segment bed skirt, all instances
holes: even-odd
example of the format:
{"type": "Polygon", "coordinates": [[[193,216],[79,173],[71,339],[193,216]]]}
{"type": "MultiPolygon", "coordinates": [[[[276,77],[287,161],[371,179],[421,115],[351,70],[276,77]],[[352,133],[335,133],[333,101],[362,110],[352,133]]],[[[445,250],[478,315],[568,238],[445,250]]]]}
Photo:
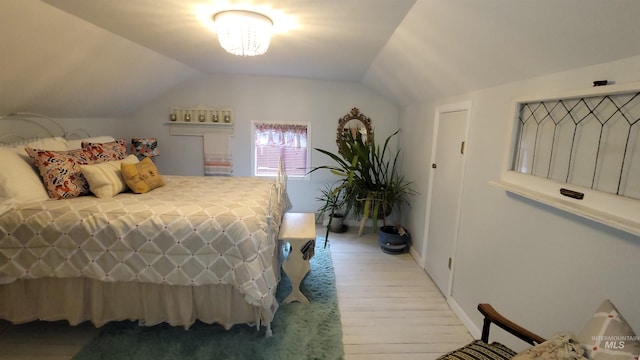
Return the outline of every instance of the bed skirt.
{"type": "Polygon", "coordinates": [[[259,307],[248,304],[241,293],[229,285],[221,284],[198,286],[176,286],[157,284],[126,282],[107,283],[85,278],[44,278],[40,279],[17,280],[9,284],[0,285],[0,318],[15,323],[23,323],[37,320],[52,321],[67,320],[72,326],[90,320],[98,328],[110,321],[131,320],[138,320],[148,326],[165,322],[175,326],[189,327],[197,320],[207,323],[218,323],[228,329],[235,324],[268,325],[261,316],[259,307]]]}

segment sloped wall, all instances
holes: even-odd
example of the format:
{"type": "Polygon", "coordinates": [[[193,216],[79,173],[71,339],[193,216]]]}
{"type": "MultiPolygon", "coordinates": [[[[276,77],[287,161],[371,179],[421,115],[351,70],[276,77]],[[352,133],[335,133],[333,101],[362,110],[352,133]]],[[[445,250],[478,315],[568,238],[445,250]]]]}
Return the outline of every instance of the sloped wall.
{"type": "Polygon", "coordinates": [[[19,112],[36,112],[55,117],[110,117],[127,115],[141,104],[154,98],[176,84],[197,74],[192,68],[113,34],[37,0],[21,0],[17,1],[1,1],[0,6],[0,39],[3,51],[0,61],[0,114],[19,112]]]}
{"type": "Polygon", "coordinates": [[[599,0],[541,0],[519,1],[487,0],[480,1],[462,0],[418,0],[401,23],[369,68],[362,82],[377,89],[386,97],[404,106],[428,99],[455,96],[479,89],[543,75],[606,62],[640,54],[639,29],[637,25],[637,15],[640,10],[640,2],[629,0],[610,2],[599,0]]]}

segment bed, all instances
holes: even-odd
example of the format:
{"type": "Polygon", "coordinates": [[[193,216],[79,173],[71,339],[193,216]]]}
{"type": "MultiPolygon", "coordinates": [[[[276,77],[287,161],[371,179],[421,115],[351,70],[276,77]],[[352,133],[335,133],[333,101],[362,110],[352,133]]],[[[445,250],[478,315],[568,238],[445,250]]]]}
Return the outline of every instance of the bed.
{"type": "MultiPolygon", "coordinates": [[[[6,188],[0,196],[0,318],[16,323],[38,320],[66,320],[72,325],[87,321],[99,326],[114,320],[136,320],[145,326],[163,322],[187,328],[197,321],[220,324],[226,328],[242,323],[266,327],[269,336],[271,322],[278,308],[275,293],[280,276],[280,251],[276,240],[283,213],[290,207],[286,191],[286,174],[281,174],[275,179],[248,177],[208,177],[162,176],[165,185],[142,194],[125,191],[111,197],[82,196],[55,200],[27,194],[12,196],[6,188]]],[[[82,139],[68,140],[69,134],[63,132],[62,136],[24,140],[24,135],[19,136],[19,145],[12,137],[10,147],[14,150],[26,145],[77,149],[82,139]]],[[[22,187],[28,181],[11,179],[13,169],[24,168],[22,163],[3,171],[0,186],[19,181],[22,187]]],[[[85,138],[85,143],[108,142],[113,138],[85,138]]],[[[0,156],[15,156],[0,147],[0,156]]]]}

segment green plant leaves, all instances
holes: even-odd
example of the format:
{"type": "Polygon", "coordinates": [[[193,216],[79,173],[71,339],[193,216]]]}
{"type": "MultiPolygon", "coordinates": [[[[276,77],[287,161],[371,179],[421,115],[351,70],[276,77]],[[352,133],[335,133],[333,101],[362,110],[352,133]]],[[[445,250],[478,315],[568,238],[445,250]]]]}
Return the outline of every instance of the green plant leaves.
{"type": "Polygon", "coordinates": [[[349,131],[341,133],[338,142],[340,152],[336,154],[324,149],[314,148],[318,151],[333,160],[333,164],[315,167],[309,173],[320,170],[328,170],[333,174],[341,178],[335,187],[343,198],[345,206],[348,210],[352,209],[357,217],[372,218],[374,227],[376,230],[379,211],[383,211],[384,216],[395,208],[405,205],[409,205],[409,195],[416,194],[412,187],[412,182],[406,180],[404,176],[399,173],[398,162],[400,151],[392,154],[389,146],[391,139],[399,133],[399,129],[385,139],[382,147],[376,144],[374,137],[370,135],[365,141],[359,131],[354,134],[349,131]]]}

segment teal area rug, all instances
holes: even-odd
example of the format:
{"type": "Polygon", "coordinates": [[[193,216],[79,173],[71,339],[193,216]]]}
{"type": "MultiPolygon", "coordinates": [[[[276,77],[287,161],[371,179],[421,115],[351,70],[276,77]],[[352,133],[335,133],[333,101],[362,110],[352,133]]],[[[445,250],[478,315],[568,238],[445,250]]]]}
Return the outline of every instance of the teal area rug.
{"type": "MultiPolygon", "coordinates": [[[[173,327],[163,324],[151,327],[142,327],[131,321],[113,322],[105,325],[98,336],[81,350],[73,359],[78,360],[116,359],[121,360],[127,359],[144,360],[148,359],[161,360],[177,359],[210,360],[220,359],[231,360],[260,359],[268,360],[305,359],[343,359],[342,331],[335,284],[335,277],[329,248],[323,248],[325,238],[318,238],[316,242],[315,255],[311,260],[311,270],[303,281],[300,287],[311,303],[307,305],[296,303],[280,305],[272,325],[274,336],[266,338],[264,326],[260,331],[246,325],[236,325],[226,332],[221,326],[196,323],[188,331],[181,327],[173,327]]],[[[289,279],[284,274],[276,292],[281,302],[291,289],[289,279]]]]}

